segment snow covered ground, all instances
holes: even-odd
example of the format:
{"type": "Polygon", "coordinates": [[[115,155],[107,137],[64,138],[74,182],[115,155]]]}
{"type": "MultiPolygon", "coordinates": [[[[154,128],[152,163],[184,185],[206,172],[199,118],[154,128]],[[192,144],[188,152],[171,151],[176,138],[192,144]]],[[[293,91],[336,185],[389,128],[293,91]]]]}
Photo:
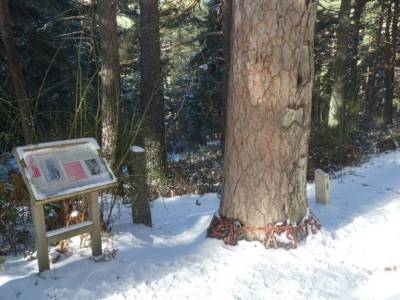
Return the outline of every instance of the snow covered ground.
{"type": "MultiPolygon", "coordinates": [[[[226,246],[221,241],[205,238],[205,231],[219,203],[216,194],[207,194],[202,197],[194,195],[155,200],[152,209],[154,227],[150,229],[130,223],[129,208],[121,208],[122,217],[113,230],[113,243],[118,249],[116,257],[110,262],[94,262],[90,257],[90,248],[79,248],[79,238],[75,239],[70,253],[52,266],[52,270],[37,274],[37,261],[26,262],[21,256],[8,258],[5,272],[0,272],[0,299],[393,299],[400,299],[400,150],[372,158],[360,167],[345,169],[332,183],[332,204],[325,206],[315,204],[313,185],[308,186],[310,207],[323,223],[323,230],[315,236],[311,236],[296,250],[270,249],[266,250],[261,243],[241,241],[237,247],[226,246]]],[[[105,237],[103,247],[110,247],[105,237]]]]}

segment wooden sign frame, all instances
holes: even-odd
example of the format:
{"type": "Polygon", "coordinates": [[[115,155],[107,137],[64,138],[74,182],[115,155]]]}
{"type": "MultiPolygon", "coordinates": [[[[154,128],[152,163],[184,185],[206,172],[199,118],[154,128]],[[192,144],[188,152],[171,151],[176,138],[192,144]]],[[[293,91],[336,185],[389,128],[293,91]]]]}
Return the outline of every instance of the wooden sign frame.
{"type": "Polygon", "coordinates": [[[93,138],[78,139],[54,142],[18,147],[13,150],[20,171],[29,191],[35,235],[35,243],[39,268],[39,272],[50,269],[48,250],[48,245],[89,231],[91,237],[92,256],[102,255],[100,217],[99,212],[98,197],[99,191],[111,188],[116,186],[117,180],[109,166],[102,156],[97,141],[93,138]],[[88,202],[88,210],[89,220],[76,224],[46,232],[46,226],[43,205],[50,202],[64,200],[79,195],[84,196],[88,202]],[[45,177],[46,170],[43,162],[49,161],[57,165],[57,171],[61,188],[57,191],[57,184],[53,184],[53,188],[49,188],[43,183],[50,178],[40,178],[35,180],[35,177],[45,177]],[[43,158],[36,163],[32,171],[32,163],[25,160],[31,160],[33,154],[43,158]],[[73,156],[68,156],[70,152],[74,152],[73,156]],[[70,165],[77,168],[71,169],[70,165]],[[81,155],[79,151],[84,151],[81,155]],[[78,183],[80,179],[82,184],[78,183]]]}

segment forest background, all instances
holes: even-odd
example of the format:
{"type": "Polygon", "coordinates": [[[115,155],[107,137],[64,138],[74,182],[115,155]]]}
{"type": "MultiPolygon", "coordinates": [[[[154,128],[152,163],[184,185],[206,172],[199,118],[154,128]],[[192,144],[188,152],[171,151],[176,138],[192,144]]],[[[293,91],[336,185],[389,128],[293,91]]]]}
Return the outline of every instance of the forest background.
{"type": "MultiPolygon", "coordinates": [[[[150,198],[188,193],[220,192],[222,181],[222,160],[225,120],[225,97],[226,37],[224,33],[224,1],[212,0],[173,0],[154,1],[157,5],[141,11],[139,0],[119,0],[115,12],[117,32],[108,32],[101,17],[114,14],[105,7],[97,7],[89,1],[65,1],[34,0],[22,1],[2,1],[0,9],[6,23],[1,24],[0,71],[0,179],[2,183],[0,205],[8,221],[0,225],[0,229],[5,239],[16,239],[19,235],[6,234],[10,224],[17,219],[16,209],[28,200],[21,179],[14,174],[16,170],[10,152],[15,145],[92,136],[96,138],[108,154],[114,170],[120,175],[122,188],[129,179],[129,150],[132,145],[145,146],[150,198]],[[110,88],[113,94],[104,95],[107,76],[105,65],[117,75],[120,88],[110,88]],[[105,52],[117,45],[117,59],[105,60],[105,52]],[[146,43],[145,35],[159,40],[159,58],[153,43],[146,43]],[[159,84],[160,90],[144,83],[159,84]],[[143,102],[143,95],[155,101],[143,102]]],[[[344,0],[340,1],[318,1],[315,31],[315,65],[308,172],[309,180],[317,167],[332,173],[344,166],[358,163],[366,153],[394,149],[400,142],[399,119],[400,104],[399,89],[399,41],[398,37],[399,3],[395,0],[344,0]]],[[[139,190],[138,186],[135,191],[122,190],[117,193],[126,198],[139,190]]],[[[108,216],[103,216],[104,224],[109,225],[108,216]]]]}

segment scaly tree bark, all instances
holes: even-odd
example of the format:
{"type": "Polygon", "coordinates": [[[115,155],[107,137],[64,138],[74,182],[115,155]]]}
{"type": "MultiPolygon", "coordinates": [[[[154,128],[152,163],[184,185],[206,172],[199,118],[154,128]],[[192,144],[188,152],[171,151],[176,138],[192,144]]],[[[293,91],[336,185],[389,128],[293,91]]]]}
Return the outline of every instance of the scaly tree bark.
{"type": "Polygon", "coordinates": [[[395,71],[396,51],[398,29],[399,9],[399,3],[397,0],[393,0],[388,4],[387,9],[387,16],[385,32],[385,57],[384,70],[385,78],[384,76],[385,93],[384,108],[383,113],[385,125],[390,125],[393,120],[393,100],[394,92],[395,76],[394,69],[395,71]],[[394,7],[392,9],[392,2],[394,7]]]}
{"type": "MultiPolygon", "coordinates": [[[[239,219],[244,225],[265,226],[274,222],[290,220],[298,223],[302,221],[307,212],[306,185],[306,172],[310,122],[312,89],[314,72],[313,59],[313,42],[316,6],[315,1],[304,1],[290,0],[272,1],[268,0],[250,1],[234,0],[232,10],[232,28],[230,80],[227,107],[227,125],[224,164],[224,186],[223,197],[220,208],[220,214],[230,218],[239,219]]],[[[248,234],[247,239],[265,239],[265,233],[248,234]]]]}
{"type": "Polygon", "coordinates": [[[346,73],[346,60],[349,41],[349,33],[351,29],[350,15],[351,7],[351,0],[341,0],[341,3],[339,15],[339,23],[337,31],[337,46],[335,58],[333,83],[331,95],[328,125],[331,127],[343,126],[345,111],[345,95],[346,73]]]}
{"type": "Polygon", "coordinates": [[[120,96],[120,77],[119,58],[117,32],[116,13],[116,0],[97,0],[97,10],[100,41],[99,46],[100,50],[101,66],[100,74],[102,95],[101,93],[102,127],[102,149],[110,163],[114,171],[118,173],[120,164],[118,154],[120,147],[121,140],[119,139],[119,135],[121,123],[121,114],[122,106],[120,96]]]}
{"type": "Polygon", "coordinates": [[[144,118],[142,129],[146,154],[147,172],[149,181],[162,181],[165,179],[166,167],[166,157],[165,134],[164,116],[162,86],[162,72],[160,56],[159,14],[158,4],[158,0],[140,0],[140,47],[141,91],[141,111],[144,118]]]}
{"type": "Polygon", "coordinates": [[[32,143],[35,139],[35,132],[34,119],[30,105],[30,100],[27,94],[25,81],[20,60],[11,27],[12,21],[9,13],[7,0],[0,0],[0,24],[1,38],[8,59],[12,82],[17,103],[19,111],[20,119],[24,137],[26,143],[32,143]]]}

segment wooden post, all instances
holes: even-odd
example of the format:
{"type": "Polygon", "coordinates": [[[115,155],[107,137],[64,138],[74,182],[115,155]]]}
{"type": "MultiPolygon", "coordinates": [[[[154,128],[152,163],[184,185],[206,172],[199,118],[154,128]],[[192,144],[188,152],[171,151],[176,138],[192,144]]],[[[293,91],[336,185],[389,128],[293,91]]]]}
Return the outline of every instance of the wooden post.
{"type": "Polygon", "coordinates": [[[88,207],[89,219],[93,222],[93,226],[91,232],[90,231],[91,237],[91,242],[92,254],[93,256],[97,256],[102,255],[101,233],[100,218],[98,200],[98,192],[96,191],[97,192],[92,192],[87,196],[89,196],[88,207]]]}
{"type": "Polygon", "coordinates": [[[145,153],[144,149],[138,146],[132,146],[128,157],[129,161],[128,166],[130,188],[129,191],[129,198],[131,199],[132,207],[132,214],[133,222],[137,224],[143,224],[147,226],[152,226],[151,214],[149,202],[149,195],[147,181],[147,173],[146,166],[145,153]]]}
{"type": "Polygon", "coordinates": [[[46,228],[43,207],[43,205],[35,203],[32,199],[32,214],[35,232],[35,245],[36,249],[39,268],[39,273],[50,269],[49,259],[48,252],[48,246],[46,234],[46,228]]]}
{"type": "Polygon", "coordinates": [[[86,232],[90,232],[91,238],[92,255],[97,256],[102,255],[101,235],[100,218],[98,200],[98,191],[87,194],[88,205],[89,221],[46,232],[46,228],[43,207],[43,202],[36,203],[32,199],[32,213],[35,232],[35,243],[39,269],[39,273],[50,269],[50,266],[48,252],[48,244],[72,237],[86,232]]]}
{"type": "Polygon", "coordinates": [[[329,174],[328,174],[323,171],[319,169],[318,169],[314,171],[315,181],[315,194],[316,202],[322,204],[328,204],[330,201],[330,189],[329,174]]]}

